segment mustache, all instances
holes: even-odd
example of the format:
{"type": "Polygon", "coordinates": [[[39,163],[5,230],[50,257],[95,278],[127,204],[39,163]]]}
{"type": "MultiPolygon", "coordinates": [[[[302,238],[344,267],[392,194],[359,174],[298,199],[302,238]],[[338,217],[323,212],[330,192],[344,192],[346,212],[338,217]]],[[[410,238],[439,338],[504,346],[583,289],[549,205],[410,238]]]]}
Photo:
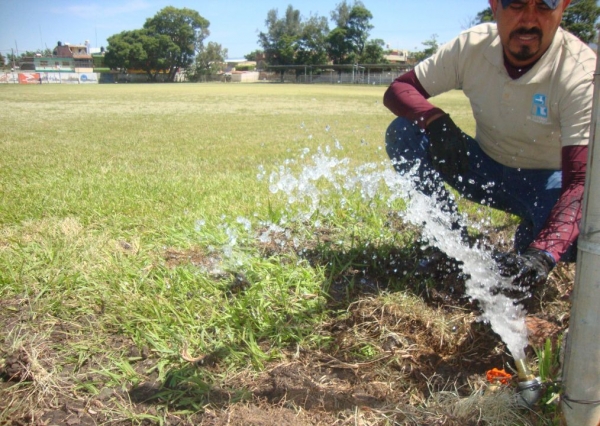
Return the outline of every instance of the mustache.
{"type": "Polygon", "coordinates": [[[510,33],[510,38],[512,38],[516,36],[527,35],[535,35],[539,37],[540,38],[542,38],[543,34],[541,29],[537,27],[532,27],[534,28],[519,28],[515,30],[510,33]]]}

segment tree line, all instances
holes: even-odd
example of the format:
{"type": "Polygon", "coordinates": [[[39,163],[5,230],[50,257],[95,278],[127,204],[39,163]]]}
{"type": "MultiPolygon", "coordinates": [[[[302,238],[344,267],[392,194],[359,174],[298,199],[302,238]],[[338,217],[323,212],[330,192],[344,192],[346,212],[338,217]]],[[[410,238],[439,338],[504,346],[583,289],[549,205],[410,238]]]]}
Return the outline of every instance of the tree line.
{"type": "MultiPolygon", "coordinates": [[[[304,16],[290,4],[281,16],[276,8],[268,11],[265,21],[265,30],[259,33],[257,42],[260,48],[245,55],[248,60],[263,58],[267,65],[284,65],[293,66],[327,64],[384,64],[386,51],[384,40],[370,38],[372,14],[360,0],[356,0],[351,4],[344,0],[330,12],[329,18],[316,15],[304,16]],[[334,25],[331,30],[329,26],[330,21],[334,25]]],[[[227,57],[227,49],[217,42],[203,43],[209,35],[210,22],[194,10],[169,6],[159,11],[154,17],[148,18],[141,29],[122,32],[109,37],[104,60],[107,67],[120,70],[137,69],[145,71],[150,80],[156,80],[158,73],[166,73],[172,82],[178,70],[184,69],[189,79],[193,81],[204,75],[217,73],[227,57]]],[[[573,0],[563,15],[562,27],[571,32],[587,43],[595,42],[600,14],[600,7],[595,0],[573,0]]],[[[420,51],[410,53],[416,63],[434,54],[438,49],[437,35],[433,35],[421,44],[425,47],[420,51]]],[[[493,20],[492,9],[486,8],[468,22],[467,27],[493,20]]],[[[10,53],[6,58],[0,53],[0,68],[20,59],[10,53]]],[[[37,53],[50,56],[51,52],[25,52],[21,56],[33,56],[37,53]]]]}
{"type": "Polygon", "coordinates": [[[330,13],[330,17],[335,26],[331,31],[327,17],[312,15],[304,19],[300,11],[289,5],[284,14],[280,17],[277,9],[271,9],[268,13],[265,23],[266,31],[259,33],[258,43],[261,49],[246,55],[246,59],[254,59],[258,54],[263,55],[266,62],[270,65],[307,65],[324,64],[330,61],[334,64],[352,64],[356,63],[371,64],[385,63],[384,41],[380,39],[369,39],[370,32],[373,28],[371,22],[373,15],[364,5],[361,1],[356,1],[351,5],[344,0],[330,13]]]}

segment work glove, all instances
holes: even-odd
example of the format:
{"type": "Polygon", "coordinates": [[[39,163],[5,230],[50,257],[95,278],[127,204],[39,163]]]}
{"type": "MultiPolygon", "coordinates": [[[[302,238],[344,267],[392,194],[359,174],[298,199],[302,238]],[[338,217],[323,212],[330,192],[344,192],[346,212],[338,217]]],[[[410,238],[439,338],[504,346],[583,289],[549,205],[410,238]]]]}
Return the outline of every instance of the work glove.
{"type": "Polygon", "coordinates": [[[434,168],[443,175],[448,176],[453,176],[466,173],[468,169],[468,152],[466,136],[455,124],[448,114],[445,114],[434,120],[427,126],[426,131],[429,141],[429,151],[434,168]]]}
{"type": "Polygon", "coordinates": [[[498,253],[494,254],[494,258],[498,266],[500,274],[505,277],[514,277],[512,283],[515,286],[526,289],[543,285],[546,281],[550,272],[556,263],[553,257],[548,252],[533,248],[528,248],[521,254],[511,252],[507,253],[498,253]]]}

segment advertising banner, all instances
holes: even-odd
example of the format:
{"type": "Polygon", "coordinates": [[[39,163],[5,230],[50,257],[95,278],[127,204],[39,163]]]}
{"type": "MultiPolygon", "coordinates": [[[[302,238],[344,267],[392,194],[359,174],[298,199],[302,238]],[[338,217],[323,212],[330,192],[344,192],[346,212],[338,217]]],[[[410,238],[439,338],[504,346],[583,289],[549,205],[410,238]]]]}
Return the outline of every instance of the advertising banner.
{"type": "Polygon", "coordinates": [[[47,72],[43,72],[42,74],[41,72],[42,84],[50,83],[48,84],[56,84],[61,83],[60,74],[61,73],[47,72]]]}
{"type": "Polygon", "coordinates": [[[60,73],[61,77],[61,83],[66,84],[79,84],[80,82],[78,73],[60,73]]]}
{"type": "Polygon", "coordinates": [[[98,83],[98,79],[96,74],[94,73],[80,73],[79,76],[80,83],[92,83],[96,84],[98,83]]]}
{"type": "Polygon", "coordinates": [[[18,75],[20,85],[21,84],[40,84],[41,82],[39,73],[19,73],[18,75]]]}
{"type": "Polygon", "coordinates": [[[0,84],[16,84],[19,82],[18,75],[17,73],[9,72],[3,72],[5,73],[0,73],[0,84]]]}

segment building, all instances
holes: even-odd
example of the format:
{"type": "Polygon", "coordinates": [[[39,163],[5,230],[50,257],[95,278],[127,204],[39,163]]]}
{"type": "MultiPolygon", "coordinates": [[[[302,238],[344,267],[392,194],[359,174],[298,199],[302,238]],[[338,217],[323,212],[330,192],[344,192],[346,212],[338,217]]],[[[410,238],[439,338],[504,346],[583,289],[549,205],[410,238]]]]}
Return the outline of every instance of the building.
{"type": "Polygon", "coordinates": [[[59,41],[56,47],[53,51],[53,56],[43,56],[39,54],[32,58],[23,58],[23,63],[32,64],[29,68],[38,72],[83,72],[81,73],[93,72],[94,67],[92,55],[89,50],[89,42],[86,41],[85,44],[80,44],[76,45],[67,43],[64,44],[59,41]]]}
{"type": "Polygon", "coordinates": [[[389,63],[396,64],[405,64],[409,62],[409,54],[408,50],[391,50],[390,49],[389,54],[383,56],[389,63]]]}
{"type": "Polygon", "coordinates": [[[229,73],[237,71],[254,71],[257,66],[257,61],[250,61],[244,58],[238,59],[226,59],[226,68],[224,72],[229,73]]]}

